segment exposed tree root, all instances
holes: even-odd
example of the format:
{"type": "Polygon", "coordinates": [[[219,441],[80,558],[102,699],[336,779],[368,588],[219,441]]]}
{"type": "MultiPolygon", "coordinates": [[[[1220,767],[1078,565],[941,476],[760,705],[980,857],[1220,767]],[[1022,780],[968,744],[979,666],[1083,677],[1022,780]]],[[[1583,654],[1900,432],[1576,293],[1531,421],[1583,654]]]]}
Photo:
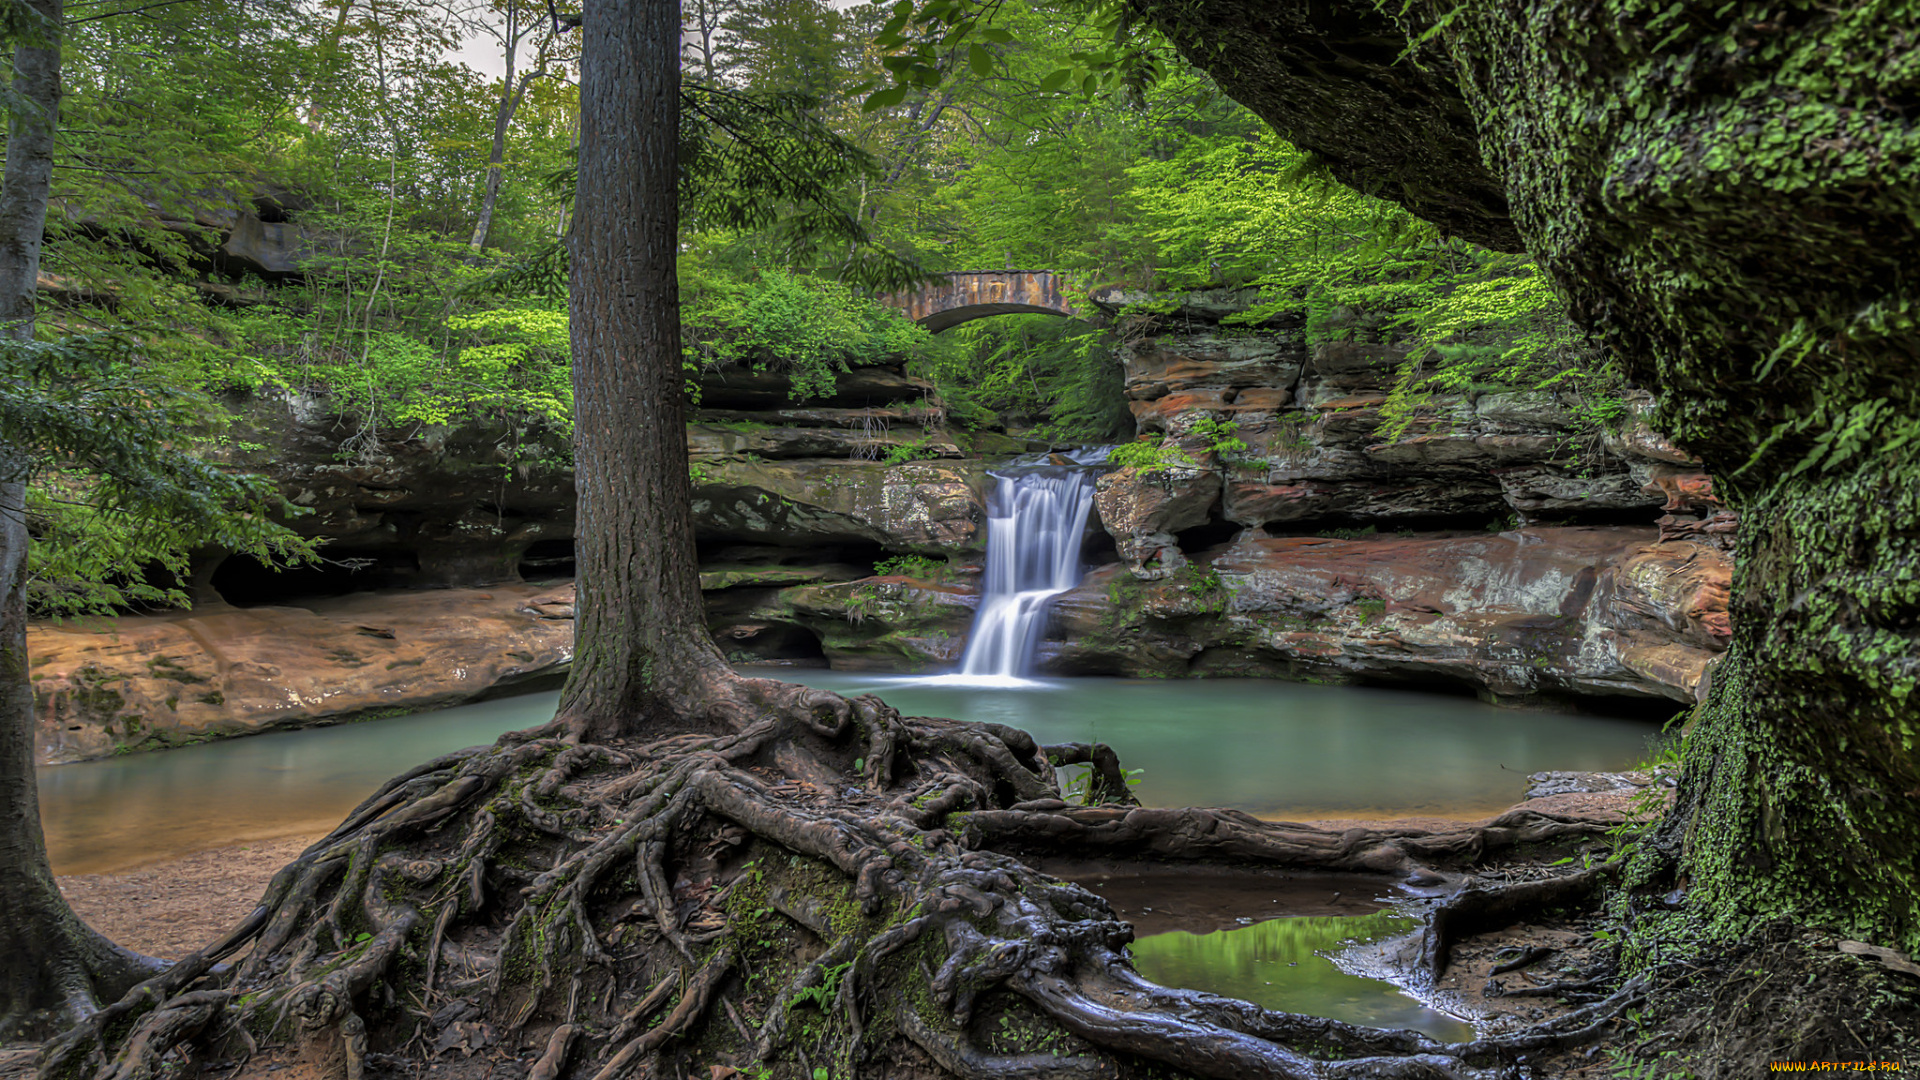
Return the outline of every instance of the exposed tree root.
{"type": "Polygon", "coordinates": [[[1191,808],[1169,809],[1108,806],[1074,807],[1057,798],[1012,808],[969,814],[965,822],[969,845],[1010,851],[1179,860],[1200,860],[1379,873],[1402,871],[1416,864],[1473,863],[1489,855],[1518,846],[1601,835],[1608,827],[1599,823],[1515,809],[1484,825],[1439,833],[1416,829],[1351,829],[1333,832],[1291,823],[1264,821],[1236,810],[1191,808]]]}
{"type": "Polygon", "coordinates": [[[1423,936],[1422,962],[1432,978],[1439,979],[1445,972],[1451,947],[1460,939],[1504,927],[1550,909],[1583,903],[1616,874],[1618,863],[1609,862],[1596,867],[1561,876],[1517,883],[1490,889],[1468,886],[1431,911],[1423,936]]]}
{"type": "MultiPolygon", "coordinates": [[[[1073,1078],[1185,1075],[1228,1078],[1467,1077],[1499,1075],[1517,1055],[1592,1036],[1633,997],[1621,994],[1527,1034],[1449,1046],[1414,1032],[1374,1030],[1151,984],[1134,974],[1125,950],[1133,934],[1100,897],[1038,872],[1006,851],[1056,850],[1397,872],[1417,861],[1464,861],[1518,843],[1586,834],[1590,825],[1515,813],[1482,828],[1434,835],[1416,830],[1325,832],[1219,811],[1068,806],[1055,780],[1054,763],[1091,764],[1095,795],[1127,800],[1124,772],[1105,746],[1042,747],[1015,729],[900,716],[877,700],[747,687],[763,718],[735,732],[620,744],[584,742],[588,730],[564,723],[435,760],[394,779],[274,879],[259,910],[230,935],[49,1044],[41,1066],[47,1080],[150,1080],[169,1051],[247,1053],[258,1043],[337,1046],[348,1080],[362,1080],[387,1054],[424,1054],[495,1037],[520,1049],[532,1080],[682,1075],[691,1062],[770,1065],[778,1076],[888,1074],[1073,1078]],[[251,942],[252,952],[229,970],[213,964],[251,942]]],[[[1447,932],[1464,932],[1473,918],[1460,906],[1447,932]]]]}

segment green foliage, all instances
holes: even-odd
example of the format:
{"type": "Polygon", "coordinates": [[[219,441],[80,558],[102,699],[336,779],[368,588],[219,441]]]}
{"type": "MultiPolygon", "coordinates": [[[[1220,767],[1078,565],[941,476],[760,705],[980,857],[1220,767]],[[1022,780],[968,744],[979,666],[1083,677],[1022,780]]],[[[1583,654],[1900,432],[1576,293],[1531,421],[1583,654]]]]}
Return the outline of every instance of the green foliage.
{"type": "Polygon", "coordinates": [[[545,424],[561,445],[571,429],[570,353],[565,313],[547,307],[485,309],[445,319],[435,340],[397,328],[345,334],[330,345],[318,343],[317,318],[272,311],[242,314],[226,322],[232,344],[224,365],[208,374],[215,384],[254,391],[277,390],[330,395],[342,414],[368,417],[387,425],[442,424],[474,416],[517,415],[545,424]]]}
{"type": "Polygon", "coordinates": [[[1132,429],[1132,417],[1126,406],[1121,371],[1108,332],[1080,321],[1042,315],[1009,315],[966,323],[942,336],[942,347],[930,352],[913,370],[937,385],[953,419],[971,428],[987,427],[1005,417],[1039,421],[1034,430],[1039,437],[1060,441],[1099,443],[1122,437],[1132,429]]]}
{"type": "Polygon", "coordinates": [[[923,437],[912,442],[892,445],[888,447],[881,459],[884,464],[891,465],[905,464],[917,460],[929,460],[939,456],[939,452],[928,444],[927,440],[923,437]]]}
{"type": "Polygon", "coordinates": [[[1551,390],[1574,405],[1573,414],[1584,431],[1594,433],[1615,427],[1624,411],[1619,370],[1588,346],[1567,317],[1564,301],[1527,257],[1489,252],[1447,237],[1401,208],[1333,183],[1310,156],[1271,137],[1191,141],[1168,159],[1143,162],[1129,170],[1143,225],[1157,247],[1159,283],[1175,289],[1237,284],[1261,290],[1269,299],[1230,321],[1256,324],[1281,311],[1307,309],[1309,343],[1364,337],[1403,344],[1409,353],[1381,410],[1380,438],[1391,440],[1418,433],[1434,396],[1487,388],[1551,390]]]}
{"type": "Polygon", "coordinates": [[[1196,463],[1176,445],[1164,441],[1161,436],[1152,435],[1114,448],[1108,456],[1107,463],[1117,469],[1135,469],[1143,476],[1156,475],[1174,467],[1197,467],[1196,463]]]}
{"type": "Polygon", "coordinates": [[[48,341],[0,340],[0,442],[17,456],[1,463],[7,481],[28,483],[28,527],[36,541],[29,548],[28,602],[36,614],[53,617],[107,612],[135,603],[184,605],[188,554],[198,547],[218,547],[277,563],[313,559],[313,546],[270,520],[270,515],[299,514],[264,479],[225,472],[194,452],[220,415],[206,398],[145,363],[135,343],[122,335],[68,335],[48,341]]]}
{"type": "Polygon", "coordinates": [[[908,554],[881,560],[874,565],[874,575],[879,576],[899,576],[921,580],[936,580],[945,576],[949,569],[948,563],[944,560],[913,554],[908,554]]]}
{"type": "MultiPolygon", "coordinates": [[[[865,147],[845,136],[823,117],[818,98],[788,89],[729,86],[687,78],[680,86],[680,200],[683,231],[729,249],[749,266],[764,266],[770,257],[780,267],[823,270],[842,280],[875,290],[902,290],[925,282],[929,274],[914,261],[894,251],[871,228],[866,217],[847,205],[850,190],[865,188],[882,177],[882,162],[865,147]]],[[[480,286],[495,293],[562,296],[570,269],[565,246],[555,240],[484,279],[480,286]]],[[[571,162],[550,176],[552,190],[567,203],[572,201],[578,172],[571,162]]]]}
{"type": "Polygon", "coordinates": [[[820,983],[800,990],[791,999],[788,1006],[790,1010],[804,1006],[808,1006],[824,1011],[830,1009],[838,995],[840,984],[846,973],[851,967],[851,960],[823,970],[820,983]]]}
{"type": "Polygon", "coordinates": [[[681,277],[683,335],[688,362],[700,366],[732,365],[757,370],[778,370],[790,377],[793,401],[832,396],[837,372],[918,356],[926,349],[931,335],[895,310],[855,294],[845,283],[773,270],[742,276],[725,273],[696,255],[684,259],[681,277]]]}
{"type": "MultiPolygon", "coordinates": [[[[1082,764],[1062,768],[1061,789],[1065,801],[1081,805],[1098,805],[1105,792],[1099,773],[1092,765],[1082,764]]],[[[1127,787],[1136,787],[1144,781],[1145,768],[1121,770],[1127,787]]]]}
{"type": "Polygon", "coordinates": [[[1222,461],[1233,462],[1244,456],[1249,448],[1247,443],[1238,436],[1239,426],[1237,421],[1217,419],[1211,416],[1203,416],[1192,425],[1189,432],[1206,440],[1209,451],[1218,456],[1222,461]]]}

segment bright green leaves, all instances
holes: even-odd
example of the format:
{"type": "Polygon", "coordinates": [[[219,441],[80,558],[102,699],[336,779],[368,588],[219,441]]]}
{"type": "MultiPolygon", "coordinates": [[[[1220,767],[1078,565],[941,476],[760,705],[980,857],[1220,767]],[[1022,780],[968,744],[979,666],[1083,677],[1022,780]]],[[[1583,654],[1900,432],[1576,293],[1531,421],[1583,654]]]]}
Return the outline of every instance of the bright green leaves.
{"type": "Polygon", "coordinates": [[[371,416],[377,423],[437,425],[507,412],[541,427],[552,451],[563,453],[571,427],[570,353],[566,312],[550,308],[519,306],[455,314],[424,335],[398,328],[363,331],[346,338],[342,347],[314,351],[306,344],[322,332],[314,317],[271,313],[242,315],[228,324],[234,342],[228,367],[208,374],[216,383],[253,391],[270,389],[327,393],[342,414],[371,416]]]}
{"type": "Polygon", "coordinates": [[[1117,469],[1136,469],[1142,477],[1155,475],[1176,467],[1192,468],[1198,465],[1176,445],[1164,441],[1160,435],[1153,435],[1116,447],[1108,456],[1107,463],[1117,469]]]}
{"type": "Polygon", "coordinates": [[[931,335],[896,311],[857,295],[845,283],[773,271],[741,276],[706,265],[697,251],[681,259],[683,339],[688,363],[701,367],[724,365],[784,372],[790,379],[790,399],[801,401],[833,395],[837,372],[917,355],[926,345],[931,335]]]}
{"type": "Polygon", "coordinates": [[[5,479],[27,481],[29,526],[38,541],[29,548],[29,602],[40,615],[102,614],[130,602],[183,603],[186,597],[176,585],[149,584],[147,571],[156,564],[183,582],[189,551],[213,546],[275,562],[308,559],[313,547],[270,519],[297,513],[264,479],[225,472],[201,455],[218,437],[219,411],[206,397],[149,366],[131,339],[99,333],[32,342],[0,341],[0,443],[21,454],[19,469],[5,479]]]}
{"type": "Polygon", "coordinates": [[[1008,315],[966,323],[934,339],[936,345],[914,371],[939,386],[951,422],[973,430],[996,425],[1000,414],[1041,419],[1035,430],[1041,437],[1063,441],[1099,443],[1126,437],[1133,429],[1125,395],[1121,366],[1115,361],[1110,333],[1087,323],[1045,315],[1008,315]]]}
{"type": "MultiPolygon", "coordinates": [[[[875,46],[890,53],[882,62],[895,85],[872,90],[863,108],[870,112],[901,105],[911,88],[933,89],[949,78],[963,55],[965,66],[978,78],[990,77],[997,61],[992,46],[1032,45],[996,19],[1010,10],[1009,0],[925,0],[916,7],[911,0],[900,0],[875,38],[875,46]]],[[[1041,93],[1075,93],[1088,99],[1103,91],[1125,86],[1137,96],[1166,73],[1165,43],[1138,23],[1121,0],[1080,0],[1071,6],[1079,9],[1104,45],[1075,51],[1066,56],[1066,65],[1046,74],[1038,83],[1041,93]]]]}
{"type": "Polygon", "coordinates": [[[983,78],[992,74],[994,65],[992,52],[982,44],[975,42],[968,46],[969,64],[975,75],[983,78]]]}
{"type": "Polygon", "coordinates": [[[909,91],[910,87],[904,84],[883,89],[875,92],[866,99],[865,106],[868,112],[891,107],[899,104],[904,100],[909,91]]]}

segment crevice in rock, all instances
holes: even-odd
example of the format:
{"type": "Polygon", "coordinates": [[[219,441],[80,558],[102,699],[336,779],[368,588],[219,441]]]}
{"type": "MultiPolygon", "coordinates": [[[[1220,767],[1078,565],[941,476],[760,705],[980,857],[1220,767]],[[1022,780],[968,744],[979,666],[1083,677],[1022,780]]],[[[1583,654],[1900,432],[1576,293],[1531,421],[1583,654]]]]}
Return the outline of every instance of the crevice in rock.
{"type": "Polygon", "coordinates": [[[569,579],[575,576],[575,558],[573,537],[539,540],[534,542],[522,553],[517,569],[520,578],[527,581],[569,579]]]}
{"type": "Polygon", "coordinates": [[[1224,519],[1217,505],[1210,511],[1207,522],[1179,531],[1175,535],[1176,543],[1183,554],[1193,555],[1215,547],[1231,543],[1242,530],[1241,526],[1224,519]]]}
{"type": "Polygon", "coordinates": [[[329,546],[322,551],[324,562],[274,571],[246,554],[229,556],[214,571],[208,584],[223,600],[236,607],[266,606],[304,599],[341,596],[355,591],[403,587],[413,584],[421,569],[417,553],[403,549],[367,550],[329,546]]]}
{"type": "Polygon", "coordinates": [[[716,632],[716,640],[731,662],[746,664],[778,664],[783,666],[824,668],[830,666],[827,655],[819,637],[806,627],[791,622],[747,623],[734,624],[716,632]]]}
{"type": "Polygon", "coordinates": [[[1655,528],[1665,511],[1657,504],[1639,507],[1597,507],[1590,509],[1570,509],[1526,512],[1520,514],[1526,523],[1542,525],[1617,526],[1655,528]]]}

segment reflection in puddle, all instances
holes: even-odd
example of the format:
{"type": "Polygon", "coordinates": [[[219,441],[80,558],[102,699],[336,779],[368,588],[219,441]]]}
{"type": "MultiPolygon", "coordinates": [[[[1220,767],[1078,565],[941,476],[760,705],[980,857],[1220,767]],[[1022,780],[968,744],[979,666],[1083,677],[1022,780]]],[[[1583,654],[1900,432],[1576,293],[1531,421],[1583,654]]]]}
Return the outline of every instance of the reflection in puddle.
{"type": "Polygon", "coordinates": [[[1163,986],[1200,990],[1249,1001],[1274,1010],[1326,1017],[1368,1026],[1414,1029],[1449,1042],[1471,1040],[1475,1033],[1469,1024],[1423,1005],[1385,983],[1344,973],[1318,952],[1337,952],[1348,944],[1376,941],[1416,930],[1419,921],[1393,910],[1345,917],[1309,916],[1270,919],[1235,929],[1198,934],[1177,930],[1139,938],[1131,948],[1136,968],[1146,978],[1163,986]]]}

